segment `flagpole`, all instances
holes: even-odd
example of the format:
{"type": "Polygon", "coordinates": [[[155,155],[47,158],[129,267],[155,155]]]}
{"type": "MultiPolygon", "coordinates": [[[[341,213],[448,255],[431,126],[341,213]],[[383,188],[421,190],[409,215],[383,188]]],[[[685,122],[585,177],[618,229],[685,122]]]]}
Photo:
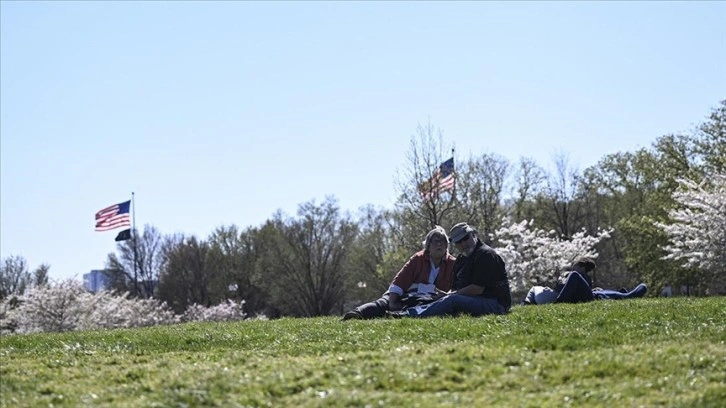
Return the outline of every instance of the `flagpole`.
{"type": "Polygon", "coordinates": [[[137,269],[137,233],[135,221],[135,194],[132,190],[132,235],[133,257],[134,283],[134,287],[136,292],[136,296],[139,296],[138,278],[137,269]]]}
{"type": "Polygon", "coordinates": [[[132,229],[135,229],[135,194],[136,193],[132,192],[132,229]]]}
{"type": "MultiPolygon", "coordinates": [[[[454,177],[454,183],[452,189],[451,198],[452,202],[454,198],[455,198],[456,188],[456,179],[457,179],[456,175],[455,164],[456,163],[454,160],[454,168],[452,168],[452,170],[454,177]]],[[[455,151],[454,147],[452,147],[451,152],[452,160],[454,159],[454,155],[455,151]]]]}

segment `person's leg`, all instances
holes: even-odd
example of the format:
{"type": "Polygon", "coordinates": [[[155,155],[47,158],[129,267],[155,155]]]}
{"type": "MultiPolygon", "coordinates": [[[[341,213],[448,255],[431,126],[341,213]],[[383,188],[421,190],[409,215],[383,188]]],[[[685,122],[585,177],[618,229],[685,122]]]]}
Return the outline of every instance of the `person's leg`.
{"type": "Polygon", "coordinates": [[[427,304],[404,308],[401,314],[406,316],[415,317],[425,317],[422,315],[425,311],[426,316],[442,315],[453,314],[453,303],[451,299],[452,295],[447,295],[433,302],[427,304]]]}
{"type": "Polygon", "coordinates": [[[571,272],[568,276],[564,286],[557,297],[555,303],[575,303],[592,301],[594,298],[591,288],[583,276],[579,273],[575,272],[571,272]]]}
{"type": "Polygon", "coordinates": [[[647,290],[647,286],[643,283],[642,283],[638,285],[630,292],[629,293],[629,297],[633,298],[637,298],[642,297],[646,294],[647,290]]]}
{"type": "Polygon", "coordinates": [[[601,290],[593,291],[594,296],[599,299],[605,299],[616,300],[632,298],[638,298],[644,296],[647,291],[647,286],[641,283],[635,288],[631,291],[624,293],[619,291],[609,290],[601,290]]]}
{"type": "Polygon", "coordinates": [[[386,294],[379,299],[375,301],[363,304],[344,314],[343,320],[358,319],[371,319],[385,316],[386,312],[389,308],[389,296],[386,294]]]}
{"type": "Polygon", "coordinates": [[[521,303],[521,305],[540,305],[555,302],[558,296],[557,292],[548,287],[542,286],[533,286],[529,291],[524,299],[521,303]]]}
{"type": "Polygon", "coordinates": [[[466,313],[475,316],[479,316],[491,314],[504,314],[508,312],[495,298],[487,298],[479,296],[472,297],[470,296],[459,296],[455,303],[457,303],[456,308],[459,313],[466,313]]]}
{"type": "Polygon", "coordinates": [[[465,296],[456,294],[452,294],[444,297],[432,303],[407,309],[407,313],[413,317],[426,317],[450,315],[457,315],[463,313],[467,313],[475,316],[479,316],[489,314],[502,314],[506,313],[506,309],[498,303],[495,299],[479,297],[465,296]]]}
{"type": "Polygon", "coordinates": [[[521,305],[535,305],[537,304],[535,300],[536,291],[536,287],[532,287],[528,292],[524,299],[521,303],[521,305]]]}

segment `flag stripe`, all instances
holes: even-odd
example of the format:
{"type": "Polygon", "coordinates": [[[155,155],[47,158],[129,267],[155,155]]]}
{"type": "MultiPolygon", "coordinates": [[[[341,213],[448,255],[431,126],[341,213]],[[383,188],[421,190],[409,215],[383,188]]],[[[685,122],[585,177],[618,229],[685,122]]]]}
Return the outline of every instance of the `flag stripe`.
{"type": "Polygon", "coordinates": [[[126,215],[124,215],[113,217],[103,221],[96,224],[96,231],[105,231],[114,229],[125,226],[131,226],[130,219],[127,213],[126,215]]]}

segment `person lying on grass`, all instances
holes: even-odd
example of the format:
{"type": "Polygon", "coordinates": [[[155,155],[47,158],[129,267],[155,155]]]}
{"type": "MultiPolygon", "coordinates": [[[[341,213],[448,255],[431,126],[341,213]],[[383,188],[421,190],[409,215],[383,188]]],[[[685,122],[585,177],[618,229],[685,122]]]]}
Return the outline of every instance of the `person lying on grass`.
{"type": "Polygon", "coordinates": [[[644,296],[647,290],[647,286],[642,283],[637,286],[631,291],[624,291],[607,290],[600,288],[592,288],[592,280],[590,273],[597,267],[593,259],[586,257],[580,257],[575,261],[571,267],[572,270],[566,274],[562,282],[557,285],[554,290],[548,287],[542,286],[535,286],[531,288],[522,303],[524,305],[533,305],[551,303],[574,303],[587,302],[598,299],[607,299],[614,300],[635,298],[644,296]]]}
{"type": "Polygon", "coordinates": [[[387,311],[398,311],[404,308],[430,302],[441,296],[437,292],[445,292],[451,289],[454,277],[454,258],[449,254],[448,249],[449,240],[445,230],[441,226],[437,226],[427,234],[423,244],[423,250],[415,253],[401,269],[394,278],[386,293],[379,299],[359,306],[344,314],[342,320],[359,319],[370,319],[385,316],[387,311]]]}
{"type": "Polygon", "coordinates": [[[503,259],[498,255],[494,249],[486,245],[479,239],[475,230],[466,223],[458,223],[450,231],[451,239],[460,253],[457,257],[454,266],[456,276],[453,291],[442,293],[443,297],[431,303],[406,308],[400,312],[391,313],[393,317],[424,317],[466,314],[477,316],[492,314],[505,314],[511,309],[511,295],[508,277],[503,259]]]}

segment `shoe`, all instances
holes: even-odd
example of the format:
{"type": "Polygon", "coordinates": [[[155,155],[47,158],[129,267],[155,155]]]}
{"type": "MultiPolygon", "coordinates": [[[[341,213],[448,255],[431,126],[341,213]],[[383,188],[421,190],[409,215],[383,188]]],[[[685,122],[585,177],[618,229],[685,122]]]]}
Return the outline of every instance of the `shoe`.
{"type": "Polygon", "coordinates": [[[341,321],[350,320],[363,320],[363,317],[359,312],[355,311],[350,311],[346,313],[345,313],[341,319],[341,321]]]}
{"type": "Polygon", "coordinates": [[[645,284],[641,283],[632,291],[630,297],[635,298],[643,297],[646,293],[647,291],[647,287],[645,284]]]}

